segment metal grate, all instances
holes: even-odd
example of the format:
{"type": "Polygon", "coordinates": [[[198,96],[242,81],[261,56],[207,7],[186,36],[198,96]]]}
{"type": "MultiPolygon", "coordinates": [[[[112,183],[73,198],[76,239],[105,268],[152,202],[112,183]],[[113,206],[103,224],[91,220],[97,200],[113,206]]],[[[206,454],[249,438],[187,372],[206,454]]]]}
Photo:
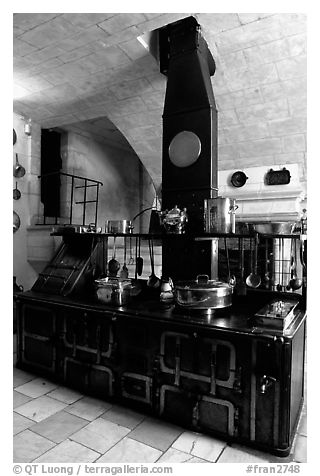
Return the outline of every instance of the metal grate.
{"type": "Polygon", "coordinates": [[[75,205],[82,205],[81,221],[83,226],[90,223],[97,227],[97,220],[99,197],[99,187],[104,185],[102,182],[87,177],[83,177],[58,171],[59,172],[53,172],[46,174],[39,175],[38,178],[41,179],[45,177],[56,175],[66,177],[67,179],[71,179],[70,195],[69,212],[68,216],[57,216],[48,216],[44,214],[42,222],[37,225],[56,224],[80,224],[78,223],[73,223],[74,217],[74,209],[75,205]],[[76,201],[74,201],[75,193],[76,189],[83,189],[83,198],[76,201]],[[88,196],[88,190],[93,187],[96,189],[93,198],[88,196]],[[95,204],[94,211],[91,215],[88,211],[88,204],[95,204]],[[80,185],[76,185],[76,181],[81,181],[80,185]],[[90,216],[88,221],[88,215],[90,216]]]}

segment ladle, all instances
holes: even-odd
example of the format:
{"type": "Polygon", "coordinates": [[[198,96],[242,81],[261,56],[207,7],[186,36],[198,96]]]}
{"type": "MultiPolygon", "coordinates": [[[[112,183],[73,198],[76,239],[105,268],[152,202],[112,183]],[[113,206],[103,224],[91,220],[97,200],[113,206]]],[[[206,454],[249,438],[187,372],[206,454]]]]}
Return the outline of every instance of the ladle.
{"type": "Polygon", "coordinates": [[[129,275],[129,273],[128,269],[126,265],[126,237],[124,237],[124,263],[122,268],[120,272],[120,278],[123,279],[127,279],[129,275]]]}
{"type": "Polygon", "coordinates": [[[113,255],[112,259],[108,262],[108,271],[110,276],[116,276],[120,268],[120,264],[116,259],[116,238],[114,235],[113,251],[113,255]]]}
{"type": "Polygon", "coordinates": [[[150,240],[149,238],[149,250],[150,256],[151,270],[151,274],[147,282],[147,286],[149,287],[158,288],[160,285],[160,279],[155,275],[154,268],[154,254],[153,241],[152,239],[150,240]]]}
{"type": "Polygon", "coordinates": [[[260,286],[261,282],[261,278],[258,274],[257,271],[258,251],[258,237],[256,234],[254,242],[254,256],[252,270],[248,277],[246,278],[246,282],[247,286],[254,288],[256,288],[260,286]]]}
{"type": "Polygon", "coordinates": [[[291,259],[291,278],[289,282],[290,287],[294,292],[294,290],[298,290],[302,285],[302,279],[301,279],[297,277],[296,268],[297,253],[296,244],[296,238],[294,241],[294,258],[292,254],[291,259]]]}

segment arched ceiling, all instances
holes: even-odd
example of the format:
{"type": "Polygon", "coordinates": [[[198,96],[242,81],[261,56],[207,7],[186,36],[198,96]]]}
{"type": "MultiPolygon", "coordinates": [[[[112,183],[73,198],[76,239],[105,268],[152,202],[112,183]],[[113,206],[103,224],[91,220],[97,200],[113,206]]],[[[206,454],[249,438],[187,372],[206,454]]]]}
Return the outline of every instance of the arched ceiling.
{"type": "Polygon", "coordinates": [[[166,79],[159,71],[159,65],[138,38],[158,28],[193,14],[197,19],[217,65],[216,73],[211,79],[219,116],[219,169],[225,169],[262,163],[278,163],[298,161],[305,169],[306,93],[306,19],[304,14],[285,13],[281,14],[261,13],[71,13],[17,13],[13,15],[14,75],[14,111],[27,118],[31,118],[43,127],[61,127],[67,129],[88,128],[114,145],[124,148],[131,146],[144,164],[158,188],[161,182],[162,116],[166,79]]]}

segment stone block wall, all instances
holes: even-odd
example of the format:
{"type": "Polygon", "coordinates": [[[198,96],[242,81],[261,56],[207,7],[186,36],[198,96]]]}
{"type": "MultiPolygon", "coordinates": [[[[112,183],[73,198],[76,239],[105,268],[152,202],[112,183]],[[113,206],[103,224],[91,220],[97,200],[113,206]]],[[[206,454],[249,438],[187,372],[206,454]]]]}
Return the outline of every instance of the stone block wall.
{"type": "MultiPolygon", "coordinates": [[[[217,71],[212,80],[218,111],[218,148],[219,170],[241,170],[248,167],[277,164],[298,164],[298,175],[302,188],[306,191],[307,114],[306,53],[306,15],[293,13],[265,14],[237,14],[232,23],[225,24],[225,31],[215,32],[214,28],[218,14],[199,14],[199,21],[203,20],[203,26],[209,45],[217,63],[217,71]]],[[[220,22],[227,14],[220,14],[220,22]]]]}

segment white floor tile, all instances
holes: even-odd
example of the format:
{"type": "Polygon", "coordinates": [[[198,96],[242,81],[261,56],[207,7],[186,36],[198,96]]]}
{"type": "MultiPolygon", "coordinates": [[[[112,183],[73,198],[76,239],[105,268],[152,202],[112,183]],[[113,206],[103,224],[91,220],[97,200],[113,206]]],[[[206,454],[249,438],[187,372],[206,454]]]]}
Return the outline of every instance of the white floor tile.
{"type": "Polygon", "coordinates": [[[34,421],[31,420],[15,412],[13,414],[13,435],[15,435],[25,430],[33,425],[34,425],[34,421]]]}
{"type": "Polygon", "coordinates": [[[98,418],[71,436],[70,439],[86,446],[102,454],[104,453],[126,436],[130,431],[129,429],[100,418],[98,418]]]}
{"type": "Polygon", "coordinates": [[[66,404],[46,396],[42,396],[27,403],[15,409],[16,412],[26,417],[38,422],[60,411],[66,407],[66,404]]]}
{"type": "Polygon", "coordinates": [[[37,457],[41,455],[54,446],[54,444],[45,438],[36,434],[29,430],[25,430],[14,437],[13,444],[13,461],[16,463],[21,462],[25,463],[33,461],[37,457]]]}
{"type": "Polygon", "coordinates": [[[133,429],[147,417],[145,415],[134,411],[128,408],[116,405],[113,405],[112,408],[102,415],[102,418],[117,424],[128,428],[133,429]]]}
{"type": "Polygon", "coordinates": [[[83,419],[64,411],[61,411],[33,425],[32,429],[35,433],[39,434],[56,443],[59,443],[63,441],[78,431],[83,427],[88,424],[87,420],[83,419]]]}
{"type": "Polygon", "coordinates": [[[269,462],[268,454],[264,457],[262,452],[261,455],[262,456],[253,454],[241,449],[231,447],[227,446],[223,451],[217,462],[218,463],[256,463],[269,462]]]}
{"type": "Polygon", "coordinates": [[[302,463],[307,463],[307,437],[301,435],[297,435],[295,440],[294,447],[294,453],[293,460],[302,463]]]}
{"type": "Polygon", "coordinates": [[[38,378],[34,380],[33,380],[15,388],[16,391],[18,391],[23,394],[33,398],[36,398],[46,394],[51,391],[57,387],[57,385],[45,379],[38,378]]]}
{"type": "Polygon", "coordinates": [[[170,423],[152,418],[147,418],[133,430],[130,434],[130,438],[134,439],[147,445],[149,445],[162,451],[166,451],[171,445],[174,440],[181,434],[182,430],[181,428],[170,423]]]}
{"type": "Polygon", "coordinates": [[[199,458],[198,458],[173,448],[169,448],[157,461],[157,463],[165,463],[163,462],[172,463],[207,463],[209,462],[199,458]]]}
{"type": "Polygon", "coordinates": [[[59,444],[38,458],[33,461],[36,463],[42,462],[45,463],[88,463],[93,462],[101,455],[75,442],[69,440],[65,440],[65,441],[59,444]]]}
{"type": "Polygon", "coordinates": [[[67,404],[71,404],[82,398],[83,396],[82,394],[69,388],[65,387],[58,387],[52,391],[47,394],[47,396],[48,396],[55,399],[67,404]]]}
{"type": "Polygon", "coordinates": [[[32,380],[36,379],[37,378],[33,375],[20,369],[17,369],[15,366],[13,369],[13,388],[15,388],[24,384],[32,380]]]}
{"type": "Polygon", "coordinates": [[[13,408],[19,407],[20,406],[26,403],[31,400],[31,397],[29,397],[16,391],[17,390],[13,390],[13,408]]]}
{"type": "Polygon", "coordinates": [[[119,442],[96,461],[98,463],[152,463],[156,461],[162,454],[162,452],[156,449],[139,442],[126,437],[119,442]]]}
{"type": "Polygon", "coordinates": [[[173,443],[172,447],[181,451],[192,454],[192,455],[208,461],[215,462],[219,456],[222,450],[226,445],[226,443],[222,441],[197,433],[191,432],[185,432],[173,443]]]}
{"type": "Polygon", "coordinates": [[[66,411],[80,417],[91,421],[97,418],[101,415],[107,410],[113,406],[110,403],[100,400],[88,397],[84,397],[66,408],[66,411]]]}

